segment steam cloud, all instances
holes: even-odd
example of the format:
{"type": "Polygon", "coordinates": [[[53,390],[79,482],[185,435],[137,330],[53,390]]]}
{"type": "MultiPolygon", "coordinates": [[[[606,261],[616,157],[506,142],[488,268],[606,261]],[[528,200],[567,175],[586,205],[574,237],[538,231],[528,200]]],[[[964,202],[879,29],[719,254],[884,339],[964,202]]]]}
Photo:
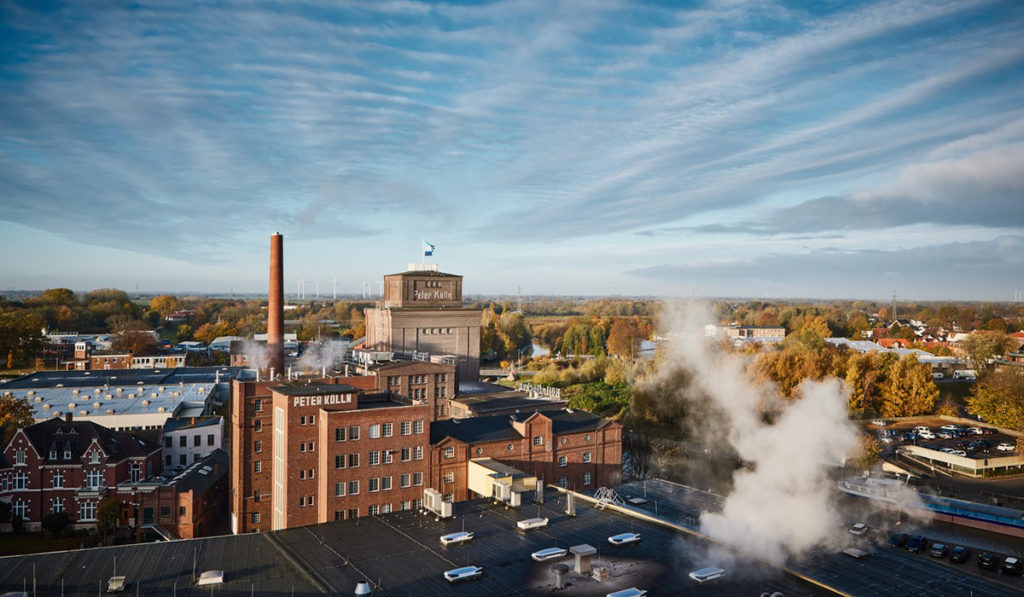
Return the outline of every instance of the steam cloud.
{"type": "Polygon", "coordinates": [[[713,425],[691,420],[691,425],[712,446],[728,444],[745,464],[733,474],[733,490],[727,495],[722,512],[703,514],[700,521],[702,532],[780,565],[790,556],[799,556],[816,545],[824,543],[836,532],[841,520],[832,502],[836,487],[827,473],[857,447],[859,431],[847,420],[847,395],[840,381],[806,382],[801,387],[802,399],[786,403],[770,384],[758,383],[748,374],[749,357],[719,349],[704,336],[704,325],[712,320],[707,305],[666,306],[672,339],[668,358],[659,369],[659,377],[669,379],[682,370],[689,384],[680,390],[690,402],[697,396],[705,404],[695,405],[689,412],[706,411],[713,425]]]}
{"type": "Polygon", "coordinates": [[[256,342],[249,340],[244,340],[242,343],[242,352],[249,367],[261,370],[265,370],[269,365],[269,357],[266,345],[262,343],[256,342]]]}
{"type": "Polygon", "coordinates": [[[341,363],[349,351],[350,343],[342,341],[330,340],[315,344],[310,344],[305,350],[296,364],[300,371],[311,371],[316,372],[326,367],[329,371],[341,363]]]}

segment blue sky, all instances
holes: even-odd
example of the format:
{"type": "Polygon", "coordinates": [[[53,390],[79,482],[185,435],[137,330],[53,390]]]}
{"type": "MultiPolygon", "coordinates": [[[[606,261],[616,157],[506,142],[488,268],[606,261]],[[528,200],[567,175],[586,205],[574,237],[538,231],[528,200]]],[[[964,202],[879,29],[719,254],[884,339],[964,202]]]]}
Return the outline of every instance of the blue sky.
{"type": "Polygon", "coordinates": [[[348,292],[419,260],[422,237],[438,246],[434,259],[444,271],[464,274],[468,293],[787,297],[823,297],[1011,300],[1024,278],[1024,3],[975,1],[791,2],[749,1],[632,3],[600,0],[438,4],[410,1],[0,2],[0,283],[0,288],[111,287],[147,291],[264,291],[269,237],[276,229],[285,234],[286,290],[305,278],[309,297],[320,280],[322,294],[348,292]]]}

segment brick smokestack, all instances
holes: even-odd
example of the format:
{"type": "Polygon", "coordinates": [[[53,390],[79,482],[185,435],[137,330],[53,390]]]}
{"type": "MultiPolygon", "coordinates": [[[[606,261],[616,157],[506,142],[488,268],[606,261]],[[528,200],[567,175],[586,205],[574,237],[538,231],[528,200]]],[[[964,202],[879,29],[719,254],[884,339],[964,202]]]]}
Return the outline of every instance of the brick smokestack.
{"type": "Polygon", "coordinates": [[[268,367],[273,369],[274,375],[281,375],[284,370],[284,327],[283,308],[284,304],[283,291],[283,237],[279,232],[271,236],[270,253],[270,260],[267,351],[268,361],[268,367]]]}

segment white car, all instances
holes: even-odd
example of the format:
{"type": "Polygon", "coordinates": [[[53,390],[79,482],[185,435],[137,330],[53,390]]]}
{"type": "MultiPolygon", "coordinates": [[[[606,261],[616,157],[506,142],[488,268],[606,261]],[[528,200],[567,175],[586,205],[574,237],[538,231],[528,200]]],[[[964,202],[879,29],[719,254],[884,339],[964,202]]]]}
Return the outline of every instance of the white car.
{"type": "Polygon", "coordinates": [[[531,554],[531,558],[535,561],[539,562],[563,559],[568,553],[567,549],[554,547],[540,550],[531,554]]]}
{"type": "Polygon", "coordinates": [[[445,546],[469,541],[473,539],[474,535],[472,532],[457,532],[440,537],[440,542],[445,546]]]}
{"type": "Polygon", "coordinates": [[[961,428],[957,425],[953,424],[946,424],[948,425],[944,425],[939,429],[943,430],[948,431],[959,431],[960,429],[961,428]]]}
{"type": "Polygon", "coordinates": [[[1016,446],[1013,444],[1004,442],[999,444],[996,448],[998,451],[1011,452],[1016,450],[1016,446]]]}
{"type": "Polygon", "coordinates": [[[726,572],[724,569],[713,567],[708,567],[689,573],[689,577],[695,581],[702,584],[716,580],[723,577],[726,572]]]}
{"type": "Polygon", "coordinates": [[[546,527],[550,519],[546,518],[531,518],[529,519],[521,520],[517,522],[517,527],[521,530],[529,530],[546,527]]]}
{"type": "Polygon", "coordinates": [[[978,435],[983,435],[984,431],[979,427],[974,426],[976,427],[971,427],[967,429],[967,432],[971,434],[978,435]]]}
{"type": "Polygon", "coordinates": [[[854,535],[859,536],[863,535],[867,532],[868,528],[865,523],[855,523],[849,530],[850,533],[854,535]]]}
{"type": "Polygon", "coordinates": [[[929,430],[929,431],[918,432],[918,437],[924,439],[931,440],[936,439],[936,435],[929,430]]]}
{"type": "Polygon", "coordinates": [[[458,581],[475,579],[481,577],[483,573],[483,568],[476,566],[468,566],[447,571],[444,574],[444,578],[448,581],[453,583],[458,581]]]}
{"type": "Polygon", "coordinates": [[[609,544],[610,543],[617,546],[622,546],[634,543],[640,541],[640,533],[623,533],[608,537],[609,544]]]}
{"type": "Polygon", "coordinates": [[[889,421],[882,419],[876,419],[871,422],[871,424],[877,426],[884,427],[889,425],[889,421]]]}

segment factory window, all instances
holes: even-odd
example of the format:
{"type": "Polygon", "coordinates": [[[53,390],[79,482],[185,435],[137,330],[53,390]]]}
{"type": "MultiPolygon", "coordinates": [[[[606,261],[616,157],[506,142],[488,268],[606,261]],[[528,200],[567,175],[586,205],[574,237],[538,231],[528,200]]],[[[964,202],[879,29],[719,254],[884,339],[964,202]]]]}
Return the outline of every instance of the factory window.
{"type": "Polygon", "coordinates": [[[412,502],[412,509],[417,510],[421,509],[422,505],[422,500],[420,499],[414,499],[412,502]]]}
{"type": "Polygon", "coordinates": [[[350,426],[348,429],[348,440],[353,441],[358,440],[360,435],[359,432],[359,426],[350,426]]]}
{"type": "Polygon", "coordinates": [[[21,490],[28,489],[28,474],[25,472],[18,472],[13,475],[13,484],[12,489],[17,490],[21,490]]]}
{"type": "Polygon", "coordinates": [[[335,469],[341,469],[345,468],[346,459],[344,455],[335,455],[335,469]]]}
{"type": "Polygon", "coordinates": [[[565,437],[561,437],[560,439],[560,443],[563,445],[567,443],[567,438],[565,437]]]}
{"type": "Polygon", "coordinates": [[[315,450],[315,442],[309,442],[308,444],[307,451],[310,452],[314,452],[315,450]]]}
{"type": "Polygon", "coordinates": [[[260,523],[260,513],[256,512],[255,512],[251,514],[251,523],[256,524],[260,523]]]}
{"type": "Polygon", "coordinates": [[[259,454],[262,450],[262,444],[261,440],[254,440],[254,452],[259,454]]]}
{"type": "Polygon", "coordinates": [[[403,511],[407,511],[411,509],[411,501],[402,501],[400,504],[400,509],[403,511]]]}
{"type": "Polygon", "coordinates": [[[400,487],[405,488],[410,487],[411,475],[407,473],[400,475],[400,487]]]}
{"type": "Polygon", "coordinates": [[[369,424],[369,430],[368,435],[370,439],[376,439],[380,438],[380,424],[369,424]]]}
{"type": "Polygon", "coordinates": [[[348,482],[348,495],[354,495],[359,494],[359,480],[353,480],[348,482]]]}
{"type": "Polygon", "coordinates": [[[207,437],[207,446],[214,446],[214,434],[208,434],[207,437]]]}
{"type": "Polygon", "coordinates": [[[164,445],[167,449],[172,447],[172,438],[168,436],[164,438],[164,445]]]}
{"type": "Polygon", "coordinates": [[[306,443],[304,442],[300,442],[300,452],[303,452],[303,454],[306,450],[306,443]]]}
{"type": "Polygon", "coordinates": [[[261,463],[261,461],[257,460],[255,461],[254,462],[254,472],[259,474],[262,470],[261,463]]]}
{"type": "Polygon", "coordinates": [[[393,423],[384,423],[381,430],[382,434],[382,437],[393,437],[393,423]]]}
{"type": "Polygon", "coordinates": [[[309,479],[313,479],[315,476],[315,470],[313,469],[309,469],[307,472],[307,478],[309,479]]]}
{"type": "Polygon", "coordinates": [[[64,511],[63,501],[59,499],[54,499],[51,503],[51,513],[56,514],[60,513],[64,511]]]}
{"type": "Polygon", "coordinates": [[[197,447],[201,445],[201,435],[198,434],[193,436],[193,447],[197,447]]]}
{"type": "Polygon", "coordinates": [[[453,494],[449,493],[450,494],[444,494],[443,499],[444,502],[449,502],[449,503],[453,502],[453,494]]]}
{"type": "Polygon", "coordinates": [[[590,434],[586,434],[584,439],[585,439],[586,442],[588,442],[592,439],[591,438],[590,434]]]}
{"type": "Polygon", "coordinates": [[[412,431],[412,425],[410,421],[402,421],[400,425],[400,431],[401,435],[406,436],[411,435],[412,431]]]}
{"type": "Polygon", "coordinates": [[[415,447],[414,448],[414,460],[422,460],[423,458],[423,447],[421,446],[417,446],[415,447]]]}
{"type": "Polygon", "coordinates": [[[341,497],[345,495],[345,482],[336,482],[334,488],[335,486],[335,497],[341,497]]]}
{"type": "Polygon", "coordinates": [[[335,441],[338,442],[346,441],[346,427],[336,427],[335,430],[335,441]]]}
{"type": "Polygon", "coordinates": [[[591,473],[586,471],[583,475],[583,485],[588,487],[591,483],[591,473]]]}
{"type": "Polygon", "coordinates": [[[53,488],[64,488],[64,475],[62,471],[58,470],[53,473],[52,484],[53,488]]]}
{"type": "Polygon", "coordinates": [[[381,477],[381,491],[387,491],[392,489],[392,476],[381,477]]]}
{"type": "Polygon", "coordinates": [[[533,437],[533,444],[536,446],[542,446],[544,445],[544,441],[543,436],[539,435],[533,437]]]}
{"type": "Polygon", "coordinates": [[[95,520],[96,512],[96,502],[83,502],[80,507],[80,520],[95,520]]]}
{"type": "Polygon", "coordinates": [[[368,464],[371,466],[380,465],[380,451],[370,451],[368,454],[368,464]]]}
{"type": "Polygon", "coordinates": [[[377,492],[379,489],[379,478],[370,478],[368,481],[368,492],[377,492]]]}
{"type": "Polygon", "coordinates": [[[183,447],[181,448],[187,447],[187,437],[183,435],[179,437],[179,447],[183,447]]]}
{"type": "Polygon", "coordinates": [[[393,451],[389,450],[384,450],[382,454],[383,458],[383,464],[391,464],[393,461],[393,451]]]}
{"type": "Polygon", "coordinates": [[[415,472],[412,476],[412,484],[415,486],[420,486],[423,484],[422,477],[422,472],[415,472]]]}
{"type": "Polygon", "coordinates": [[[348,455],[348,464],[349,468],[359,467],[359,453],[352,453],[348,455]]]}
{"type": "Polygon", "coordinates": [[[348,519],[354,519],[358,518],[358,510],[356,509],[349,509],[348,512],[348,519]]]}
{"type": "Polygon", "coordinates": [[[424,430],[424,424],[423,420],[418,420],[413,422],[413,434],[423,434],[424,430]]]}
{"type": "Polygon", "coordinates": [[[262,399],[256,399],[253,401],[254,411],[257,412],[262,412],[262,399]]]}
{"type": "Polygon", "coordinates": [[[257,432],[261,432],[262,430],[262,420],[255,420],[254,423],[254,431],[257,432]]]}
{"type": "Polygon", "coordinates": [[[339,521],[344,520],[344,511],[334,511],[334,521],[339,521]]]}
{"type": "Polygon", "coordinates": [[[560,456],[558,460],[558,466],[563,467],[567,466],[567,457],[565,456],[560,456]]]}
{"type": "Polygon", "coordinates": [[[372,505],[368,507],[368,511],[369,515],[373,516],[379,514],[379,506],[375,505],[372,505]]]}
{"type": "Polygon", "coordinates": [[[446,472],[445,474],[444,472],[443,482],[446,483],[454,483],[455,479],[455,475],[454,472],[446,472]]]}
{"type": "Polygon", "coordinates": [[[179,509],[179,516],[183,517],[186,516],[187,511],[185,506],[180,506],[179,509]]]}
{"type": "Polygon", "coordinates": [[[482,448],[478,447],[475,451],[476,455],[481,455],[482,453],[482,448]]]}
{"type": "Polygon", "coordinates": [[[305,480],[306,476],[306,471],[304,470],[300,470],[300,480],[305,480]]]}
{"type": "Polygon", "coordinates": [[[586,463],[590,463],[592,458],[590,452],[584,452],[583,455],[583,462],[586,463]]]}
{"type": "Polygon", "coordinates": [[[99,451],[93,451],[91,454],[90,463],[93,464],[98,464],[100,460],[100,458],[99,451]]]}
{"type": "Polygon", "coordinates": [[[253,495],[253,501],[256,502],[260,502],[260,494],[258,490],[254,490],[253,495]]]}
{"type": "Polygon", "coordinates": [[[563,476],[559,478],[558,485],[563,488],[567,488],[568,486],[568,482],[567,477],[563,476]]]}
{"type": "Polygon", "coordinates": [[[179,464],[183,466],[187,465],[187,455],[185,454],[180,454],[179,457],[179,464]]]}
{"type": "Polygon", "coordinates": [[[140,480],[142,475],[141,468],[141,463],[135,462],[130,464],[130,477],[131,483],[138,483],[140,480]]]}
{"type": "Polygon", "coordinates": [[[305,505],[305,496],[300,496],[299,501],[299,505],[300,507],[304,507],[305,505]]]}
{"type": "Polygon", "coordinates": [[[512,443],[508,443],[510,444],[507,444],[507,451],[511,451],[514,449],[514,445],[512,443]]]}
{"type": "Polygon", "coordinates": [[[411,448],[407,447],[402,447],[400,457],[401,461],[406,462],[411,460],[411,448]]]}
{"type": "Polygon", "coordinates": [[[448,446],[444,448],[444,458],[454,458],[455,456],[455,450],[453,446],[448,446]]]}
{"type": "Polygon", "coordinates": [[[382,513],[386,514],[392,512],[392,504],[390,503],[386,503],[382,505],[382,513]]]}
{"type": "Polygon", "coordinates": [[[307,499],[307,503],[310,507],[311,506],[315,504],[315,497],[314,495],[310,495],[307,499]]]}

